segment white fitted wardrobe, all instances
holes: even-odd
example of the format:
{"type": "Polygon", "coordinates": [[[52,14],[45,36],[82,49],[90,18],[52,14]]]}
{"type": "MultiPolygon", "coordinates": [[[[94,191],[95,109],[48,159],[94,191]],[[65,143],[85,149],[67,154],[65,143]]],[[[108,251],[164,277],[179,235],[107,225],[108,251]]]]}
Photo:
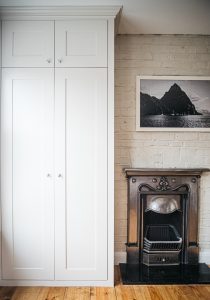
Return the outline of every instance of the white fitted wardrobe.
{"type": "Polygon", "coordinates": [[[121,7],[80,7],[8,8],[1,9],[2,29],[1,103],[1,258],[1,285],[113,285],[114,259],[114,93],[114,40],[115,18],[121,7]]]}

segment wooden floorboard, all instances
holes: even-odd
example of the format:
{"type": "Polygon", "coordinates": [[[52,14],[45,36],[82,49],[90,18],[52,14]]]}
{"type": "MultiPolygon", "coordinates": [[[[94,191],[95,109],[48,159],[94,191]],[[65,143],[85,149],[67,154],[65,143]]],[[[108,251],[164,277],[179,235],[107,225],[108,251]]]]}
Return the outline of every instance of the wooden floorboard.
{"type": "Polygon", "coordinates": [[[119,269],[117,266],[115,269],[115,288],[97,287],[26,287],[0,287],[0,300],[210,300],[210,285],[159,285],[131,285],[127,286],[122,284],[119,269]]]}
{"type": "Polygon", "coordinates": [[[65,293],[64,300],[77,300],[75,299],[82,300],[89,300],[90,298],[90,287],[67,287],[65,293]]]}

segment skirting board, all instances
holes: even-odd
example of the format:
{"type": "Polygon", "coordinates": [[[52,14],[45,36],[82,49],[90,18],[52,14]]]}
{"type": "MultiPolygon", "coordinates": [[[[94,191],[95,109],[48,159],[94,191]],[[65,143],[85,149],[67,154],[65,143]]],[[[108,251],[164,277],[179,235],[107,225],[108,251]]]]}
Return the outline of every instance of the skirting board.
{"type": "MultiPolygon", "coordinates": [[[[209,265],[210,265],[210,250],[208,251],[200,251],[199,258],[199,262],[201,263],[205,263],[209,265]]],[[[120,263],[126,263],[126,252],[115,252],[115,265],[118,265],[120,263]]]]}

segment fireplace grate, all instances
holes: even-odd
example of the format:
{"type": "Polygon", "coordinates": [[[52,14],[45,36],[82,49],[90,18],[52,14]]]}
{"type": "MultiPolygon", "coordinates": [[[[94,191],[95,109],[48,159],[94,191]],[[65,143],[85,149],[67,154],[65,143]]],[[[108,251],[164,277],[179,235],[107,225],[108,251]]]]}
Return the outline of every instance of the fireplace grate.
{"type": "Polygon", "coordinates": [[[152,251],[158,251],[162,250],[167,251],[171,251],[180,250],[182,245],[182,239],[173,225],[165,224],[161,225],[150,225],[146,226],[146,230],[144,240],[144,250],[149,252],[152,251]]]}

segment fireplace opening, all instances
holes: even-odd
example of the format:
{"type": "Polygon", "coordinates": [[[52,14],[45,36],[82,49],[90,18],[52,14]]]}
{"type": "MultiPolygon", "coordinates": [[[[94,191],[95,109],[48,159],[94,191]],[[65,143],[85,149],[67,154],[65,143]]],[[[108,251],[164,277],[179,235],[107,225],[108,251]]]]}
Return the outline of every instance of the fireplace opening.
{"type": "Polygon", "coordinates": [[[143,241],[143,251],[139,254],[143,264],[150,266],[159,265],[178,265],[183,262],[184,252],[183,242],[185,234],[184,226],[185,212],[185,200],[179,195],[147,195],[141,198],[143,214],[142,218],[143,224],[142,223],[143,241]]]}
{"type": "Polygon", "coordinates": [[[186,234],[187,205],[190,189],[189,185],[185,183],[172,188],[167,177],[161,177],[159,182],[155,189],[147,183],[143,183],[139,185],[138,189],[140,205],[139,204],[138,219],[140,223],[139,241],[140,239],[139,254],[140,262],[148,266],[165,265],[177,265],[184,263],[186,254],[186,242],[185,238],[186,234]]]}

